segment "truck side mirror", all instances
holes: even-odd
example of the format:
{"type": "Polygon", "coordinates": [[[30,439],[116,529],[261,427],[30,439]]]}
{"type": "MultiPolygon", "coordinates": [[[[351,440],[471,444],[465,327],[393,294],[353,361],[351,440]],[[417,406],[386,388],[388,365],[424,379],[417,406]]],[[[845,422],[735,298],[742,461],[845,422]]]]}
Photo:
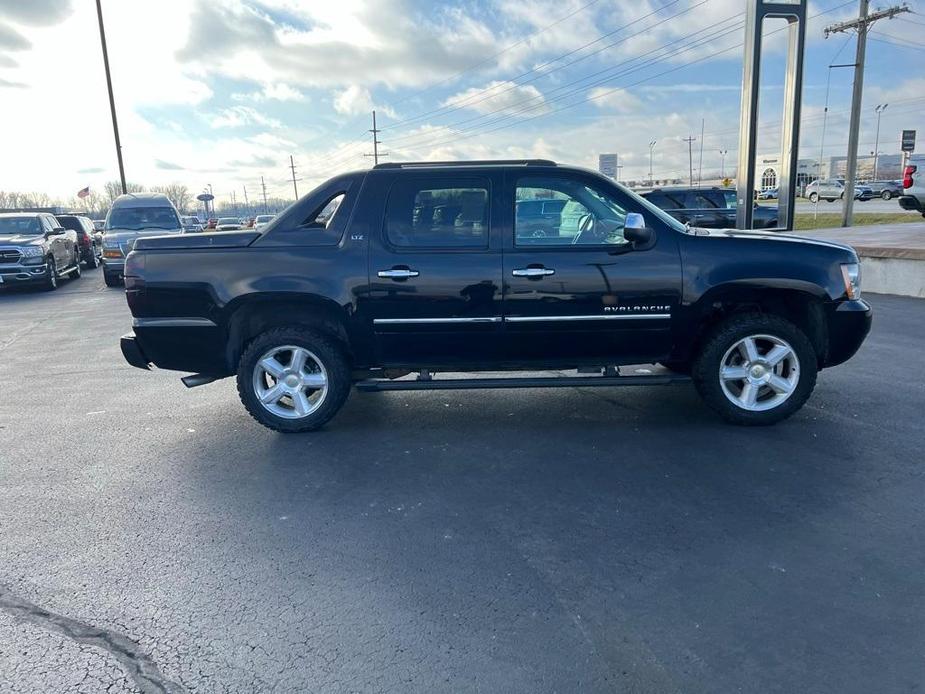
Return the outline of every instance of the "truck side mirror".
{"type": "Polygon", "coordinates": [[[643,215],[639,213],[627,213],[624,225],[623,235],[626,240],[633,244],[634,248],[639,249],[648,247],[652,242],[654,238],[654,232],[651,228],[647,227],[643,215]]]}

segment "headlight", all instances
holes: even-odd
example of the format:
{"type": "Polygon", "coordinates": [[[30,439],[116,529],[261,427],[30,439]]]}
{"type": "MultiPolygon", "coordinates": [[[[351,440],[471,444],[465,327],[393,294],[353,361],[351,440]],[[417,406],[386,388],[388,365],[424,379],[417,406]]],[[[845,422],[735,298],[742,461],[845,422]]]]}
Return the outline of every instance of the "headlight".
{"type": "Polygon", "coordinates": [[[38,246],[27,246],[19,248],[20,252],[25,258],[41,256],[43,255],[43,249],[38,246]]]}
{"type": "Polygon", "coordinates": [[[859,263],[841,264],[841,269],[847,295],[849,299],[854,300],[860,299],[861,295],[861,272],[859,263]]]}

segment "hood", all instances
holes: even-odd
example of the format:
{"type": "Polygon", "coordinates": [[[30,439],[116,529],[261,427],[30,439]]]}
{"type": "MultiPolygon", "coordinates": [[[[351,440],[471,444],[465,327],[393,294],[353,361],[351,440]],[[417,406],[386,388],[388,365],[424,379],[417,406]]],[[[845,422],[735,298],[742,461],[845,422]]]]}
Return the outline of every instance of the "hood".
{"type": "Polygon", "coordinates": [[[835,242],[785,233],[728,229],[722,230],[691,227],[691,233],[697,236],[706,236],[714,238],[729,238],[746,241],[768,241],[784,243],[793,243],[826,247],[840,250],[853,252],[853,248],[848,245],[835,242]]]}
{"type": "Polygon", "coordinates": [[[0,234],[0,245],[15,245],[19,246],[24,245],[41,245],[45,240],[44,235],[4,234],[0,234]]]}

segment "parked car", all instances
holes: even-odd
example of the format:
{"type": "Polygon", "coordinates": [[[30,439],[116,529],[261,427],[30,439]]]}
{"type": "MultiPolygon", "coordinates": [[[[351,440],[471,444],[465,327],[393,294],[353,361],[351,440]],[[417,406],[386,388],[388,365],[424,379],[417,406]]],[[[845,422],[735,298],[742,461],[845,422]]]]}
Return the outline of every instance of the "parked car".
{"type": "Polygon", "coordinates": [[[135,332],[121,338],[122,353],[131,365],[195,372],[183,380],[189,388],[234,375],[243,405],[258,422],[283,433],[318,429],[341,408],[352,386],[368,391],[430,389],[648,385],[692,382],[706,402],[731,423],[774,424],[797,411],[812,393],[818,370],[842,363],[856,352],[870,329],[871,309],[861,298],[859,259],[849,246],[789,235],[689,228],[633,192],[592,171],[534,161],[382,165],[332,178],[295,203],[264,231],[140,238],[126,261],[126,294],[135,332]],[[561,221],[551,217],[542,236],[517,224],[516,201],[553,198],[584,210],[576,235],[560,234],[561,221]],[[433,372],[574,369],[598,375],[438,378],[433,372]],[[647,375],[619,375],[621,365],[659,363],[670,366],[647,375]],[[417,370],[417,381],[399,378],[417,370]]]}
{"type": "Polygon", "coordinates": [[[260,230],[271,222],[276,216],[267,214],[265,215],[259,215],[255,217],[254,228],[256,230],[260,230]]]}
{"type": "Polygon", "coordinates": [[[103,232],[105,228],[105,220],[93,220],[93,225],[95,230],[99,232],[103,232]]]}
{"type": "Polygon", "coordinates": [[[122,281],[125,257],[138,239],[147,236],[182,233],[179,215],[167,196],[160,193],[132,193],[120,195],[114,202],[107,217],[104,235],[103,266],[105,284],[110,287],[119,286],[122,281]]]}
{"type": "Polygon", "coordinates": [[[53,215],[45,213],[1,213],[0,218],[0,286],[23,284],[38,284],[49,290],[57,289],[59,277],[67,275],[75,279],[81,277],[80,255],[76,232],[64,228],[53,215]]]}
{"type": "Polygon", "coordinates": [[[763,200],[778,199],[779,195],[779,190],[776,186],[772,188],[767,188],[758,193],[757,197],[759,200],[763,200]]]}
{"type": "MultiPolygon", "coordinates": [[[[715,229],[736,228],[737,195],[735,189],[678,187],[676,188],[657,188],[641,194],[643,197],[681,222],[688,223],[694,227],[715,229]]],[[[763,207],[756,204],[753,213],[753,228],[762,229],[776,228],[778,224],[777,209],[773,207],[763,207]]]]}
{"type": "MultiPolygon", "coordinates": [[[[843,180],[839,179],[824,179],[813,181],[807,185],[804,191],[804,196],[814,203],[817,203],[820,199],[833,202],[844,198],[845,184],[843,180]]],[[[872,199],[874,195],[870,187],[863,184],[855,184],[854,199],[864,201],[872,199]]]]}
{"type": "Polygon", "coordinates": [[[181,216],[181,224],[184,233],[196,233],[201,232],[205,229],[198,217],[192,216],[181,216]]]}
{"type": "Polygon", "coordinates": [[[878,196],[885,200],[889,200],[895,197],[900,197],[903,193],[902,181],[896,181],[882,180],[869,182],[865,185],[871,189],[873,196],[878,196]]]}
{"type": "MultiPolygon", "coordinates": [[[[854,193],[854,200],[865,201],[873,199],[875,196],[869,185],[856,183],[854,193]]],[[[843,186],[844,182],[842,182],[843,186]]]]}
{"type": "Polygon", "coordinates": [[[217,222],[217,218],[212,217],[207,220],[205,230],[215,230],[217,222]]]}
{"type": "Polygon", "coordinates": [[[77,235],[77,241],[81,259],[90,269],[98,268],[102,260],[103,242],[103,234],[95,230],[93,223],[88,217],[77,215],[55,215],[63,227],[75,231],[77,235]]]}
{"type": "Polygon", "coordinates": [[[219,218],[214,228],[217,231],[232,231],[241,230],[242,228],[241,220],[238,218],[227,217],[225,218],[219,218]]]}
{"type": "Polygon", "coordinates": [[[917,165],[907,165],[905,168],[903,182],[904,194],[899,199],[899,204],[902,209],[920,212],[925,218],[925,176],[917,175],[917,165]]]}

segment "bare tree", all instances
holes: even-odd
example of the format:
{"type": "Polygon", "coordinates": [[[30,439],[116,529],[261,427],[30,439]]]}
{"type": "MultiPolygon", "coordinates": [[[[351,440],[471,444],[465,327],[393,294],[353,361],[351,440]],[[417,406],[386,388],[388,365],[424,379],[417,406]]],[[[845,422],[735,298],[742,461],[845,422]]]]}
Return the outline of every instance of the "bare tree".
{"type": "MultiPolygon", "coordinates": [[[[109,181],[104,186],[104,190],[109,199],[110,205],[122,192],[121,182],[117,181],[109,181]]],[[[143,185],[131,182],[126,182],[126,193],[133,193],[142,192],[146,189],[143,185]]]]}
{"type": "Polygon", "coordinates": [[[189,206],[192,200],[192,196],[187,186],[179,183],[172,183],[168,185],[156,186],[151,189],[155,192],[162,193],[167,196],[180,213],[184,213],[189,206]]]}

